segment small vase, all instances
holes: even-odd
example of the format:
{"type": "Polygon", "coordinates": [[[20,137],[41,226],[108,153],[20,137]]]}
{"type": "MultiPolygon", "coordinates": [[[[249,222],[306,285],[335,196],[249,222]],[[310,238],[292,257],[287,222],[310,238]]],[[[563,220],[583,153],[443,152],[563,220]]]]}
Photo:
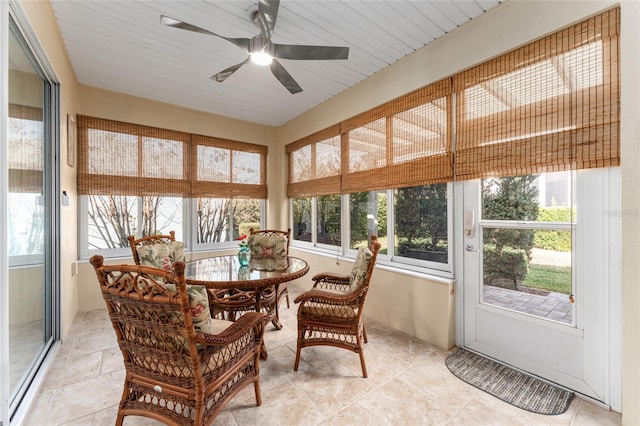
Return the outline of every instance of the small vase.
{"type": "Polygon", "coordinates": [[[251,253],[248,247],[241,247],[238,253],[238,258],[240,266],[246,266],[250,263],[251,253]]]}

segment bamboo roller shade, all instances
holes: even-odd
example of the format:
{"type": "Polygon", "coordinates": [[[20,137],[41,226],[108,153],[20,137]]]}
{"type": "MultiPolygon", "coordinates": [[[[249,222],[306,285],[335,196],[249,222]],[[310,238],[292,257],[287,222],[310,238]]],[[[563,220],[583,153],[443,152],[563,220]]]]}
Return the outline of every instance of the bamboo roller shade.
{"type": "Polygon", "coordinates": [[[619,165],[619,55],[618,51],[619,9],[613,9],[541,39],[459,74],[454,77],[457,106],[456,113],[456,179],[471,179],[492,176],[504,176],[619,165]]]}
{"type": "Polygon", "coordinates": [[[446,112],[451,109],[451,80],[447,79],[418,90],[305,138],[287,145],[286,149],[289,159],[289,182],[287,191],[289,197],[333,194],[420,185],[452,180],[451,115],[446,112]],[[340,134],[340,148],[335,150],[340,156],[339,167],[332,176],[321,176],[318,169],[326,172],[326,168],[316,164],[314,153],[321,144],[334,145],[327,140],[334,139],[340,134]],[[311,166],[302,164],[306,157],[310,158],[311,166]],[[309,169],[316,171],[303,173],[299,171],[309,169]],[[308,150],[310,154],[304,156],[304,150],[308,150]]]}
{"type": "Polygon", "coordinates": [[[221,139],[85,116],[77,115],[78,141],[78,193],[83,194],[106,194],[140,196],[216,197],[266,198],[266,161],[267,147],[258,145],[221,139]]]}
{"type": "Polygon", "coordinates": [[[619,135],[619,54],[618,50],[619,8],[614,8],[456,75],[396,99],[287,146],[289,161],[288,197],[322,195],[404,187],[475,178],[516,175],[584,168],[617,166],[620,162],[619,135]],[[302,159],[313,156],[296,155],[321,140],[341,134],[341,162],[339,175],[319,178],[312,173],[296,173],[294,169],[303,170],[302,159]],[[455,130],[452,124],[454,111],[456,115],[455,130]],[[456,146],[451,144],[455,134],[456,146]]]}

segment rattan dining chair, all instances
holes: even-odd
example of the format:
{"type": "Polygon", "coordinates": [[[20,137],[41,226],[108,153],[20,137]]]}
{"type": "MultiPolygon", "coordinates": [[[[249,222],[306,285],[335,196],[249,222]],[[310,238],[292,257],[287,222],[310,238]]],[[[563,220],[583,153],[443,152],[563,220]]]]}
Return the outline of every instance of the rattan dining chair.
{"type": "Polygon", "coordinates": [[[137,265],[149,266],[162,269],[169,270],[173,262],[185,260],[184,249],[184,243],[175,240],[175,231],[170,231],[168,235],[151,235],[136,239],[135,236],[129,235],[128,238],[134,262],[137,265]]]}
{"type": "Polygon", "coordinates": [[[311,346],[324,345],[347,349],[359,354],[363,377],[368,377],[362,345],[368,341],[362,317],[363,310],[378,252],[381,246],[376,237],[372,235],[369,247],[362,247],[358,249],[358,253],[350,275],[342,275],[329,272],[317,274],[312,279],[314,283],[312,289],[299,295],[293,303],[300,303],[297,316],[298,324],[297,346],[294,371],[298,370],[302,348],[311,346]]]}
{"type": "Polygon", "coordinates": [[[104,265],[102,256],[96,255],[91,258],[124,361],[126,372],[124,387],[115,424],[122,425],[125,416],[143,416],[171,425],[201,425],[210,424],[227,402],[246,386],[253,384],[257,406],[261,405],[259,378],[259,357],[267,316],[261,313],[247,313],[235,322],[211,319],[195,323],[195,316],[208,311],[207,293],[203,286],[190,286],[195,294],[203,295],[205,301],[190,297],[185,281],[184,273],[185,263],[180,261],[173,263],[170,271],[135,265],[104,265]]]}
{"type": "MultiPolygon", "coordinates": [[[[272,230],[257,230],[250,228],[247,243],[251,253],[251,258],[282,258],[288,256],[290,229],[286,231],[272,230]]],[[[253,289],[246,291],[240,289],[222,289],[218,290],[211,290],[212,298],[211,309],[214,317],[233,321],[248,310],[246,301],[253,299],[253,289]]],[[[275,315],[274,326],[280,329],[281,325],[279,319],[279,302],[286,297],[288,308],[290,304],[288,294],[288,289],[286,283],[273,284],[273,290],[267,289],[261,293],[263,311],[271,315],[275,315]]]]}
{"type": "MultiPolygon", "coordinates": [[[[248,245],[250,249],[252,257],[284,257],[288,256],[289,252],[291,229],[287,229],[287,231],[275,230],[256,230],[251,227],[248,239],[248,245]]],[[[276,317],[279,317],[278,307],[282,299],[286,297],[287,308],[290,308],[288,288],[286,283],[276,284],[276,317]]]]}

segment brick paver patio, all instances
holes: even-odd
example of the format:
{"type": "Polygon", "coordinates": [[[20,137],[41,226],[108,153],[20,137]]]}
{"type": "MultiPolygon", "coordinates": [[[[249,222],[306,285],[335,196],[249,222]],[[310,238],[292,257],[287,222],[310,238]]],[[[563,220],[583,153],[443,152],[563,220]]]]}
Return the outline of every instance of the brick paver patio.
{"type": "Polygon", "coordinates": [[[545,296],[507,289],[499,287],[485,285],[483,292],[483,301],[490,304],[552,320],[568,324],[572,322],[572,305],[569,300],[568,295],[564,294],[551,292],[545,296]]]}

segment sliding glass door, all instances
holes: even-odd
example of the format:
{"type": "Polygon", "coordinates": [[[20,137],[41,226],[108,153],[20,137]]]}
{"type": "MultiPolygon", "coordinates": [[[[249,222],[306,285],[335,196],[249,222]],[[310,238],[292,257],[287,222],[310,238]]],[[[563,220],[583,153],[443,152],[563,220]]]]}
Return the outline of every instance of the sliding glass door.
{"type": "Polygon", "coordinates": [[[49,77],[18,24],[10,15],[8,45],[8,95],[6,100],[7,122],[7,158],[8,180],[6,212],[8,225],[6,229],[8,260],[1,263],[8,266],[6,288],[2,293],[8,297],[1,307],[9,312],[3,317],[8,323],[8,340],[4,356],[8,361],[8,380],[9,412],[13,415],[29,393],[42,364],[57,337],[57,322],[58,244],[56,240],[59,205],[57,194],[58,176],[55,154],[58,150],[58,87],[49,77]]]}

